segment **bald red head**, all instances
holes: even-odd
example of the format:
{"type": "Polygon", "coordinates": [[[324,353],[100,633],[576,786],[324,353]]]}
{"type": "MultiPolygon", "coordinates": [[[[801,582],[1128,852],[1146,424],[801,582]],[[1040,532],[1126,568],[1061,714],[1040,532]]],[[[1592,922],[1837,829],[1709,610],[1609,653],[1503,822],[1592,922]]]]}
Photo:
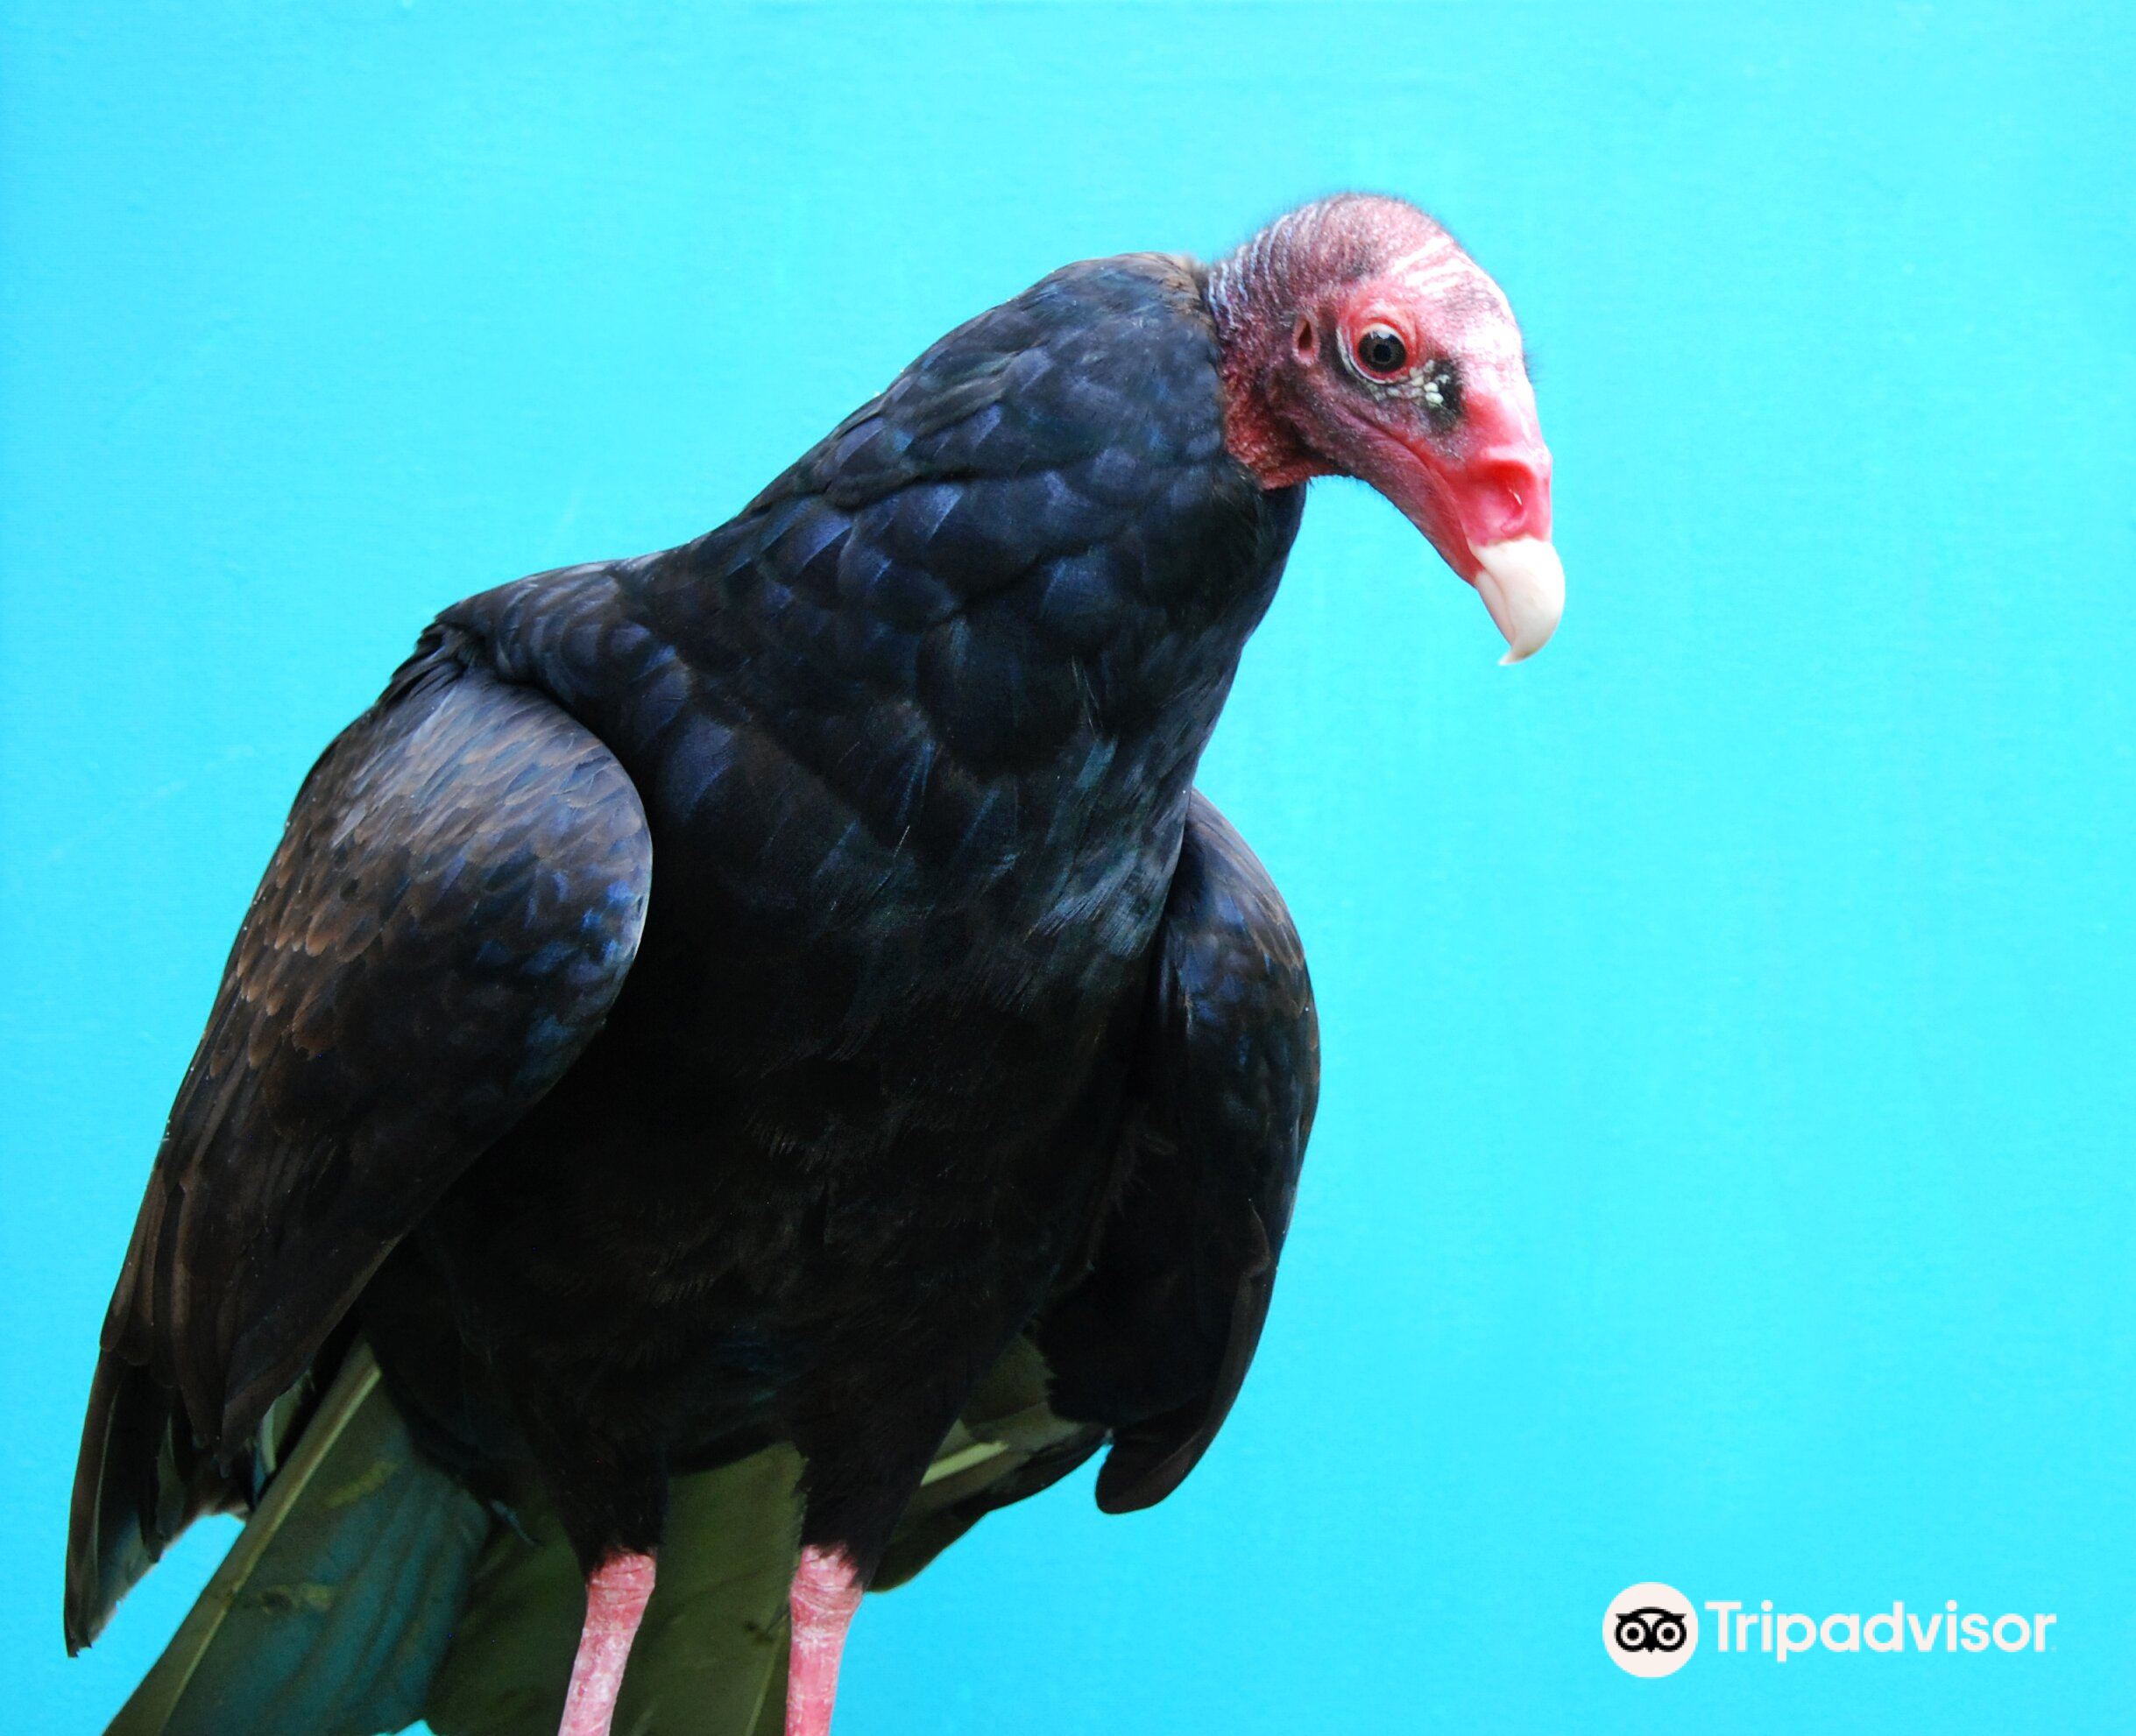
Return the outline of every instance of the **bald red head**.
{"type": "Polygon", "coordinates": [[[1208,293],[1222,344],[1227,441],[1234,454],[1271,489],[1325,474],[1354,475],[1377,488],[1423,532],[1456,572],[1477,587],[1509,644],[1508,662],[1527,657],[1551,636],[1563,608],[1563,575],[1551,545],[1550,456],[1542,439],[1517,326],[1503,293],[1435,221],[1401,200],[1352,194],[1308,205],[1283,217],[1210,271],[1208,293]]]}

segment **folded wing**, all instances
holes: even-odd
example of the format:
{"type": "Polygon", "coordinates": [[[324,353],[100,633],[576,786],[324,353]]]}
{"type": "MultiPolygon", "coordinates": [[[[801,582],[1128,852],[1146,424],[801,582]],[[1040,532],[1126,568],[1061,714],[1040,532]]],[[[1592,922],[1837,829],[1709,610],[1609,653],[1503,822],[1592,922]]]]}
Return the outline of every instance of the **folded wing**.
{"type": "Polygon", "coordinates": [[[434,637],[313,768],[234,946],[204,1035],[178,1095],[106,1323],[77,1476],[69,1545],[67,1624],[70,1646],[87,1644],[125,1588],[198,1512],[251,1499],[256,1430],[318,1351],[379,1263],[460,1173],[560,1078],[601,1027],[633,959],[650,889],[651,845],[637,791],[603,744],[542,695],[465,667],[434,637]]]}
{"type": "Polygon", "coordinates": [[[1302,947],[1284,902],[1259,861],[1217,810],[1196,793],[1166,913],[1144,1025],[1126,1147],[1088,1274],[1050,1307],[1035,1337],[1053,1373],[1053,1407],[1063,1417],[1105,1424],[1114,1440],[1097,1485],[1100,1506],[1114,1513],[1151,1506],[1178,1486],[1214,1437],[1241,1387],[1264,1323],[1319,1090],[1318,1026],[1302,947]]]}

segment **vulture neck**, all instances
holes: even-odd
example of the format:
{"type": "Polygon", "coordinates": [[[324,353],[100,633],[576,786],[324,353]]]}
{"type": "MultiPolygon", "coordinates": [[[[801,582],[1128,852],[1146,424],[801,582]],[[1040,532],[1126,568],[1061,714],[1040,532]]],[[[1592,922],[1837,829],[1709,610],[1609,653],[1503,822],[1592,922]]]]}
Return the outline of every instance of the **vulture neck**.
{"type": "Polygon", "coordinates": [[[1255,248],[1217,262],[1206,274],[1205,300],[1218,336],[1225,442],[1229,452],[1268,490],[1288,489],[1334,470],[1303,444],[1280,410],[1277,364],[1289,341],[1298,294],[1281,259],[1255,248]]]}

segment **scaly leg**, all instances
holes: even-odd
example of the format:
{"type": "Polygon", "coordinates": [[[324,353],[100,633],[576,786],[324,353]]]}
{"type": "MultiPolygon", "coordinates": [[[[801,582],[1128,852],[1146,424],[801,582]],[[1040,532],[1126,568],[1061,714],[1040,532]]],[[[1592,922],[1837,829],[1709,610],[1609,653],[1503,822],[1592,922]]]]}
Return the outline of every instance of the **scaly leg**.
{"type": "Polygon", "coordinates": [[[785,1725],[786,1736],[829,1736],[843,1646],[863,1591],[859,1574],[841,1551],[811,1544],[803,1549],[790,1589],[791,1645],[785,1725]]]}
{"type": "Polygon", "coordinates": [[[654,1558],[649,1554],[620,1554],[611,1557],[588,1578],[586,1613],[558,1736],[607,1736],[633,1639],[653,1591],[655,1575],[654,1558]]]}

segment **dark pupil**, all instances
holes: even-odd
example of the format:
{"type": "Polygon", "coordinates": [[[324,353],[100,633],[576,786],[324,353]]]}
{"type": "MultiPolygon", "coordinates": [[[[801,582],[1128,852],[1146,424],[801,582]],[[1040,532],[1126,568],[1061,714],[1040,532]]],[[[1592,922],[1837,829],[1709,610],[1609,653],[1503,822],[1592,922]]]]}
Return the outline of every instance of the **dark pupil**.
{"type": "Polygon", "coordinates": [[[1407,361],[1407,353],[1403,340],[1396,332],[1383,327],[1373,327],[1363,333],[1358,342],[1357,352],[1362,363],[1376,373],[1390,374],[1400,370],[1407,361]]]}

